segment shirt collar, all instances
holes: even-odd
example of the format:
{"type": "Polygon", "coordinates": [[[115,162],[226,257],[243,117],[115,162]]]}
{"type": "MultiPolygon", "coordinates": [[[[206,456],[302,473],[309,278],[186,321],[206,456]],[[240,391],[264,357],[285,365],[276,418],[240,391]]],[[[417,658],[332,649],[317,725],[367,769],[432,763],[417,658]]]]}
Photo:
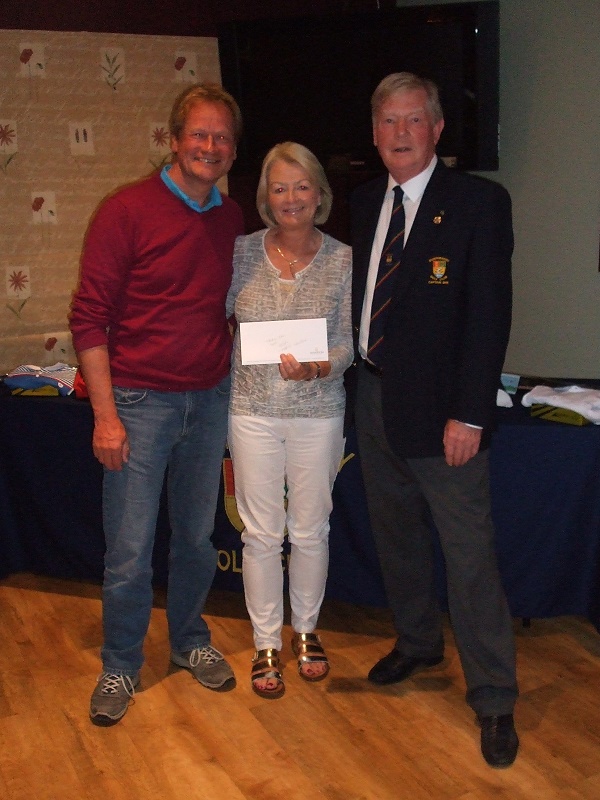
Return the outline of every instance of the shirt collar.
{"type": "MultiPolygon", "coordinates": [[[[428,166],[420,173],[407,181],[401,185],[405,196],[411,201],[415,201],[422,196],[434,170],[438,160],[435,154],[428,166]]],[[[389,175],[387,190],[391,192],[395,186],[400,185],[389,175]]]]}
{"type": "Polygon", "coordinates": [[[171,191],[193,210],[199,213],[205,212],[214,207],[222,205],[222,198],[220,193],[215,185],[212,186],[206,204],[202,206],[181,190],[168,174],[172,165],[165,165],[161,171],[160,176],[167,188],[171,191]]]}

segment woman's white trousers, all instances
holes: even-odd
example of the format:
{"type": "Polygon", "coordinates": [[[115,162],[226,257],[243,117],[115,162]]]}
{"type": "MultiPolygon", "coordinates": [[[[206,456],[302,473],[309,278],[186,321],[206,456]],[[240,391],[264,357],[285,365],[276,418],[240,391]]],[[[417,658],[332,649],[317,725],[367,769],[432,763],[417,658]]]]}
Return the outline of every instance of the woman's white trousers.
{"type": "Polygon", "coordinates": [[[289,586],[292,629],[301,634],[315,630],[324,593],[328,567],[329,518],[332,508],[331,492],[344,453],[343,418],[279,418],[230,415],[228,444],[233,464],[237,508],[245,527],[241,537],[244,544],[242,567],[246,605],[253,626],[255,649],[282,648],[283,602],[283,579],[282,546],[287,531],[291,547],[289,563],[289,586]]]}

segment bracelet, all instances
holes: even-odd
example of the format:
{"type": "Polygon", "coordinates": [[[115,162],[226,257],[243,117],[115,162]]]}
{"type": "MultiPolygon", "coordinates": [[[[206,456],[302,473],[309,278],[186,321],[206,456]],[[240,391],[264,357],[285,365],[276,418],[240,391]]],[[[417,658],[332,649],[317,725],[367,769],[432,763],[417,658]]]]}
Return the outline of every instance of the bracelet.
{"type": "Polygon", "coordinates": [[[313,376],[303,380],[307,381],[306,382],[316,379],[320,378],[321,374],[321,367],[319,363],[317,362],[309,362],[316,366],[316,374],[313,376]]]}

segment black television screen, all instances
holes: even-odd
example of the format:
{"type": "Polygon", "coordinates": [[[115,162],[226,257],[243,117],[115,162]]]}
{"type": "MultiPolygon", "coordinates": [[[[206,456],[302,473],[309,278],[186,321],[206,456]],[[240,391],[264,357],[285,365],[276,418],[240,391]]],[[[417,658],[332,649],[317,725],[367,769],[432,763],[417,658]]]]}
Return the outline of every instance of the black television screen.
{"type": "Polygon", "coordinates": [[[244,116],[245,131],[233,174],[255,173],[268,149],[280,141],[297,140],[314,151],[326,168],[381,169],[381,165],[372,142],[369,99],[377,83],[388,73],[408,70],[433,79],[439,86],[446,122],[437,153],[461,169],[490,170],[498,169],[499,37],[499,3],[486,1],[402,8],[367,13],[238,21],[223,27],[218,38],[223,85],[237,98],[244,116]]]}

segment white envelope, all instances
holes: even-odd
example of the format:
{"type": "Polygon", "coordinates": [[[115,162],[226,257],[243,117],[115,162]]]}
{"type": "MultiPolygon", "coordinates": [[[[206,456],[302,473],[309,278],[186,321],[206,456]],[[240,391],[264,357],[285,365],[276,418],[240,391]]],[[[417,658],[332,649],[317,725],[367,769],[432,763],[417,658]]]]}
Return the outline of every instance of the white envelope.
{"type": "Polygon", "coordinates": [[[279,364],[281,353],[291,354],[300,362],[328,360],[328,350],[326,318],[306,319],[239,323],[242,365],[263,364],[279,364]]]}

